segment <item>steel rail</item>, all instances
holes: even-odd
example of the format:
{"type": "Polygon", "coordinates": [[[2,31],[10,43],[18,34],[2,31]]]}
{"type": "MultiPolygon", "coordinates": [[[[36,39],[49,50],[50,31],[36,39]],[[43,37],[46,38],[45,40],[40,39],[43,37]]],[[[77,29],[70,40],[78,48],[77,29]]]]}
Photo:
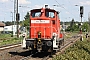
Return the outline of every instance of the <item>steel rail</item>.
{"type": "Polygon", "coordinates": [[[21,46],[21,43],[17,43],[19,44],[8,45],[0,47],[0,51],[3,50],[4,50],[16,47],[21,46]]]}

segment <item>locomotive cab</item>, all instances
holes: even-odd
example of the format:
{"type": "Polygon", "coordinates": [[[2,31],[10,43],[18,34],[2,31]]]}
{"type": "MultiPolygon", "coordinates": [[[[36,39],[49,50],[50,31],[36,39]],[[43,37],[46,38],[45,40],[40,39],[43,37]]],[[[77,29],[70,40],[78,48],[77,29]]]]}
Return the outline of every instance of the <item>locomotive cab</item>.
{"type": "Polygon", "coordinates": [[[23,40],[26,41],[25,44],[23,44],[25,48],[28,48],[32,50],[33,52],[34,50],[40,52],[42,51],[51,52],[54,50],[59,50],[60,48],[61,41],[63,40],[63,36],[60,32],[60,27],[61,29],[60,24],[60,22],[57,11],[54,10],[49,8],[43,8],[39,9],[35,9],[31,10],[30,17],[30,35],[29,33],[30,38],[28,39],[23,40]]]}

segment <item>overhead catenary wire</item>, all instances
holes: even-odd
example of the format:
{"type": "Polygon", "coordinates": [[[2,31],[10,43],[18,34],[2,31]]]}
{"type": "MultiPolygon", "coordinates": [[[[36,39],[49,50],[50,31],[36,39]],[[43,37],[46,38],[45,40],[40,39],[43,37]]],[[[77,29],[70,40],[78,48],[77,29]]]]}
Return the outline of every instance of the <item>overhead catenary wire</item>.
{"type": "Polygon", "coordinates": [[[68,11],[64,6],[60,5],[60,4],[57,0],[53,0],[57,3],[58,3],[59,6],[64,9],[69,13],[75,17],[76,17],[76,16],[68,11]]]}

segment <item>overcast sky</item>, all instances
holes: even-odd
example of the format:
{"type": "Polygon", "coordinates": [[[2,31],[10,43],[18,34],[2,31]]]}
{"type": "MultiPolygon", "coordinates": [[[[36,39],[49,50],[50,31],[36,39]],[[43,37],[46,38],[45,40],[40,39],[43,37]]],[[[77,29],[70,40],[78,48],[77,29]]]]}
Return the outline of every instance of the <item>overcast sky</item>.
{"type": "MultiPolygon", "coordinates": [[[[88,21],[88,14],[90,11],[90,0],[19,0],[19,6],[23,6],[24,7],[19,7],[20,18],[21,16],[20,20],[25,19],[23,18],[27,12],[34,8],[39,8],[44,7],[45,4],[48,4],[50,8],[53,8],[60,12],[59,17],[60,15],[60,20],[63,21],[71,21],[73,17],[75,21],[80,21],[80,16],[79,12],[80,6],[84,6],[84,7],[83,21],[88,21]],[[60,5],[58,7],[56,6],[52,6],[55,5],[60,5]],[[79,6],[74,6],[77,5],[79,6]]],[[[0,21],[12,21],[12,16],[11,18],[12,14],[11,12],[15,11],[14,10],[14,0],[0,0],[0,21]]]]}

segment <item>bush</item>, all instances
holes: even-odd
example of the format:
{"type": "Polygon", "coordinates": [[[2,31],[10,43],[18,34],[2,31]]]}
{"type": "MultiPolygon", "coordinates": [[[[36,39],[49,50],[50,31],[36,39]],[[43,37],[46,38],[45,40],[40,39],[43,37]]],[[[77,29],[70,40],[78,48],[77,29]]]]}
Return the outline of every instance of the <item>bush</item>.
{"type": "Polygon", "coordinates": [[[90,60],[90,42],[88,42],[85,40],[83,41],[79,41],[75,43],[77,44],[75,44],[69,48],[67,49],[66,49],[65,53],[55,57],[55,58],[52,59],[55,60],[90,60]]]}

